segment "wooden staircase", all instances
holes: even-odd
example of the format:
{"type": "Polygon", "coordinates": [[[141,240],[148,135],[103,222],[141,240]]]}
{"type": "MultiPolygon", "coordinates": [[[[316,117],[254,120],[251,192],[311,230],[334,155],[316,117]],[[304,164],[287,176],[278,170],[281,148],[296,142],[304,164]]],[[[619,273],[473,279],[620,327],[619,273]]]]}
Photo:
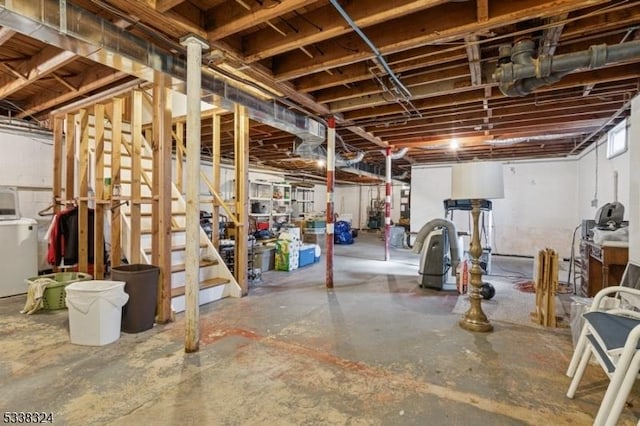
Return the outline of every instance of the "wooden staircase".
{"type": "MultiPolygon", "coordinates": [[[[200,290],[199,299],[201,305],[226,297],[241,297],[241,289],[220,255],[204,231],[200,229],[199,247],[200,259],[200,269],[199,274],[200,290]]],[[[182,312],[185,308],[186,213],[186,201],[172,181],[171,218],[171,284],[172,309],[176,312],[182,312]]],[[[120,177],[120,198],[129,199],[132,195],[132,142],[130,126],[126,123],[122,124],[122,139],[120,177]]],[[[150,202],[141,202],[140,207],[140,250],[139,257],[141,263],[151,264],[152,219],[150,202]]],[[[142,136],[141,174],[140,179],[141,185],[140,196],[141,200],[151,200],[152,192],[152,160],[150,144],[142,136]]],[[[131,260],[132,214],[132,202],[121,206],[121,229],[122,255],[131,260]]],[[[106,176],[110,176],[111,154],[111,127],[109,121],[105,119],[104,167],[106,176]]],[[[89,117],[90,128],[89,132],[90,146],[95,146],[93,139],[94,132],[93,117],[89,117]]]]}

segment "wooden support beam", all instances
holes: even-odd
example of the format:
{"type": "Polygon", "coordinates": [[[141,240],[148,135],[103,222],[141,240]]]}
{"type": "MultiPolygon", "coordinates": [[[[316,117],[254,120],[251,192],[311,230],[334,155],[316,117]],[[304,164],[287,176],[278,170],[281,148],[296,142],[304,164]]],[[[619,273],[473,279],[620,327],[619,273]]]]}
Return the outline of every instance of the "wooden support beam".
{"type": "MultiPolygon", "coordinates": [[[[584,8],[586,3],[581,0],[521,0],[516,2],[511,0],[491,0],[491,15],[487,21],[477,22],[476,8],[461,7],[459,3],[450,2],[388,22],[375,25],[367,28],[367,35],[375,44],[381,53],[385,55],[425,45],[459,40],[469,33],[479,33],[515,23],[526,19],[543,18],[584,8]]],[[[373,54],[363,41],[359,40],[352,34],[347,34],[317,44],[317,48],[326,54],[311,58],[295,50],[279,56],[278,61],[273,63],[273,74],[277,80],[290,80],[304,75],[371,59],[373,54]],[[336,49],[335,46],[349,46],[349,49],[336,49]]],[[[608,2],[605,0],[592,0],[588,3],[594,6],[608,2]]]]}
{"type": "Polygon", "coordinates": [[[95,192],[94,233],[94,278],[99,280],[103,279],[105,270],[104,265],[104,205],[103,201],[105,198],[104,171],[104,158],[105,128],[104,124],[105,118],[105,109],[103,104],[96,104],[94,107],[94,142],[95,146],[94,169],[95,192]]]}
{"type": "Polygon", "coordinates": [[[160,12],[165,12],[177,6],[185,1],[186,0],[156,0],[155,9],[159,11],[160,12]]]}
{"type": "Polygon", "coordinates": [[[187,105],[187,171],[186,206],[186,239],[187,243],[185,249],[185,352],[189,353],[198,351],[200,338],[199,325],[200,260],[199,256],[200,236],[201,230],[199,222],[199,193],[201,158],[201,75],[202,49],[207,47],[205,43],[197,37],[190,35],[181,41],[187,48],[187,79],[186,83],[187,105]]]}
{"type": "Polygon", "coordinates": [[[11,39],[16,33],[15,31],[10,29],[11,28],[4,27],[0,28],[0,46],[4,45],[7,41],[11,39]]]}
{"type": "Polygon", "coordinates": [[[57,91],[41,91],[27,99],[23,107],[23,111],[16,115],[17,118],[22,118],[29,117],[38,113],[44,111],[57,107],[81,96],[86,95],[105,86],[115,83],[126,78],[132,78],[125,73],[106,68],[97,71],[91,68],[77,76],[67,79],[68,83],[77,88],[75,91],[61,93],[57,91]]]}
{"type": "Polygon", "coordinates": [[[60,116],[55,116],[53,124],[53,135],[54,139],[53,156],[53,177],[52,200],[53,210],[56,214],[60,209],[58,202],[62,197],[62,175],[63,155],[64,133],[64,117],[60,116]]]}
{"type": "Polygon", "coordinates": [[[19,65],[15,71],[22,77],[15,80],[10,80],[6,77],[0,79],[0,98],[4,98],[28,86],[39,79],[50,74],[61,67],[75,60],[77,57],[74,53],[67,51],[62,51],[53,47],[45,47],[42,51],[24,63],[19,65]]]}
{"type": "Polygon", "coordinates": [[[478,86],[482,84],[481,54],[480,47],[479,42],[478,44],[479,39],[477,35],[470,35],[465,37],[465,45],[467,53],[472,86],[478,86]]]}
{"type": "MultiPolygon", "coordinates": [[[[220,171],[221,159],[221,149],[220,145],[221,139],[220,131],[221,125],[221,119],[220,114],[214,114],[212,117],[212,182],[213,188],[218,194],[220,193],[221,175],[220,171]]],[[[212,212],[212,241],[215,248],[218,249],[220,237],[219,235],[220,209],[219,203],[213,201],[212,212]]]]}
{"type": "Polygon", "coordinates": [[[77,88],[68,82],[63,78],[55,73],[50,74],[54,79],[67,88],[73,92],[77,92],[79,88],[77,88]]]}
{"type": "MultiPolygon", "coordinates": [[[[89,185],[89,127],[88,123],[89,113],[86,109],[79,110],[80,140],[79,173],[78,223],[78,272],[89,273],[88,262],[88,243],[89,223],[88,219],[89,185]]],[[[93,202],[95,196],[91,196],[93,202]]]]}
{"type": "Polygon", "coordinates": [[[334,266],[333,268],[334,255],[333,251],[334,247],[334,224],[335,220],[334,213],[334,199],[335,177],[335,117],[328,117],[327,148],[327,159],[326,166],[327,170],[326,185],[327,200],[326,209],[326,234],[325,251],[326,255],[325,272],[325,284],[327,288],[333,288],[334,281],[333,278],[334,266]]]}
{"type": "Polygon", "coordinates": [[[292,12],[296,9],[309,5],[318,0],[281,0],[267,5],[251,1],[249,10],[236,2],[226,2],[208,10],[206,16],[209,30],[207,36],[208,40],[211,42],[221,39],[235,33],[255,26],[267,21],[278,17],[284,14],[292,12]]]}
{"type": "Polygon", "coordinates": [[[239,224],[236,227],[235,260],[234,264],[236,280],[241,288],[241,295],[248,295],[248,195],[249,133],[249,118],[246,107],[236,104],[234,114],[235,121],[234,138],[235,185],[236,203],[236,211],[239,224]]]}
{"type": "Polygon", "coordinates": [[[142,154],[142,114],[143,102],[141,90],[133,90],[131,98],[131,138],[132,142],[131,151],[131,196],[132,200],[130,210],[130,221],[131,225],[130,232],[130,263],[140,263],[141,259],[141,206],[140,202],[141,198],[142,154]]]}
{"type": "Polygon", "coordinates": [[[538,56],[543,55],[552,55],[554,54],[563,31],[565,25],[564,23],[568,17],[568,13],[564,13],[564,14],[553,16],[548,19],[548,24],[552,24],[557,23],[557,25],[550,27],[544,29],[542,37],[539,44],[538,56]]]}
{"type": "Polygon", "coordinates": [[[152,263],[160,268],[159,287],[157,297],[156,322],[161,323],[168,323],[171,319],[171,256],[172,238],[171,234],[172,186],[172,157],[171,148],[172,144],[171,131],[172,126],[171,97],[170,82],[168,76],[157,72],[153,89],[153,184],[153,195],[158,197],[154,199],[153,210],[153,228],[158,230],[152,243],[152,263]]]}
{"type": "MultiPolygon", "coordinates": [[[[283,32],[276,32],[271,28],[265,28],[251,33],[242,39],[245,50],[245,61],[250,63],[273,56],[305,46],[309,46],[319,42],[351,32],[351,28],[338,13],[331,4],[318,9],[314,9],[303,15],[299,15],[288,19],[283,32]]],[[[385,21],[389,21],[415,12],[444,3],[444,0],[384,0],[361,0],[357,2],[345,3],[343,8],[360,28],[365,28],[385,21]]]]}
{"type": "Polygon", "coordinates": [[[477,0],[477,21],[480,22],[484,22],[488,20],[489,18],[489,0],[477,0]]]}
{"type": "Polygon", "coordinates": [[[75,115],[71,114],[66,114],[65,141],[65,200],[72,200],[75,195],[75,146],[76,142],[75,131],[76,130],[75,123],[75,115]]]}
{"type": "Polygon", "coordinates": [[[174,135],[176,142],[176,166],[175,171],[176,175],[175,180],[175,184],[177,188],[180,193],[184,193],[183,183],[184,173],[183,169],[184,163],[184,154],[186,149],[184,141],[184,122],[180,121],[176,123],[176,131],[174,135]]]}
{"type": "Polygon", "coordinates": [[[120,197],[121,193],[121,160],[122,138],[122,119],[124,100],[118,97],[113,99],[111,104],[109,104],[106,112],[111,124],[111,172],[112,184],[114,192],[112,199],[111,224],[111,247],[110,258],[112,267],[120,265],[122,257],[121,238],[121,210],[120,205],[121,201],[120,197]]]}

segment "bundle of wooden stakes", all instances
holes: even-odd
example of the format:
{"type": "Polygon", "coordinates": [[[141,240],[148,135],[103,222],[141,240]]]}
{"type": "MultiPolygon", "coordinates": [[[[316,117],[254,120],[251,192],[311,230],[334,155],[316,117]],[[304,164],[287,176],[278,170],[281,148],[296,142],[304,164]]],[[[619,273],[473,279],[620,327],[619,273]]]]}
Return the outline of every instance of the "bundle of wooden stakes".
{"type": "Polygon", "coordinates": [[[557,322],[555,314],[555,299],[558,287],[558,253],[552,249],[548,249],[538,251],[537,266],[537,273],[535,282],[536,298],[536,308],[535,319],[538,324],[548,327],[557,327],[557,322]]]}

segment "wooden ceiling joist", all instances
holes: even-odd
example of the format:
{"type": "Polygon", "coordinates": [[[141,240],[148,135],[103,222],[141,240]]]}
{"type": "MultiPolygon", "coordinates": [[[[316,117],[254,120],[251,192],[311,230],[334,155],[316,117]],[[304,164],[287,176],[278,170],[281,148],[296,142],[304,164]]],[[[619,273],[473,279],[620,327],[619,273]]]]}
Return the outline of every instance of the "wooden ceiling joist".
{"type": "Polygon", "coordinates": [[[29,60],[19,65],[15,70],[22,78],[13,79],[9,77],[0,78],[0,98],[4,98],[26,87],[41,78],[46,76],[78,58],[73,52],[63,51],[53,47],[47,47],[29,60]]]}
{"type": "MultiPolygon", "coordinates": [[[[491,4],[492,16],[486,21],[477,23],[475,10],[460,7],[456,2],[445,4],[382,24],[370,27],[366,33],[382,54],[388,54],[427,44],[434,44],[463,39],[469,33],[480,33],[524,19],[542,18],[568,12],[591,5],[606,3],[606,0],[557,0],[553,1],[523,0],[516,2],[509,0],[492,0],[491,4]]],[[[306,74],[340,66],[371,58],[372,54],[366,47],[362,41],[351,35],[347,35],[319,44],[318,48],[326,54],[311,59],[294,52],[274,58],[273,71],[277,79],[293,79],[306,74]],[[340,49],[331,48],[336,45],[344,47],[340,49]]]]}

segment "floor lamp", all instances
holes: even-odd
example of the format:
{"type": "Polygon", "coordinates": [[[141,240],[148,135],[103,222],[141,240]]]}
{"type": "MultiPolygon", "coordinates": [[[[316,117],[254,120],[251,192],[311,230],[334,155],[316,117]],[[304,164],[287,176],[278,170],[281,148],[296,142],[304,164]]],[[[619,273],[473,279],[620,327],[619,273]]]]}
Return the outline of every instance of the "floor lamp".
{"type": "Polygon", "coordinates": [[[477,162],[455,164],[452,168],[452,199],[462,199],[471,201],[472,211],[471,209],[473,227],[469,253],[471,257],[472,266],[470,270],[470,288],[469,293],[470,307],[460,320],[458,325],[467,330],[481,332],[493,331],[493,327],[482,309],[481,302],[482,298],[481,291],[483,270],[480,266],[480,257],[482,253],[479,231],[480,204],[482,199],[490,199],[503,198],[504,192],[502,164],[493,162],[477,162]]]}

